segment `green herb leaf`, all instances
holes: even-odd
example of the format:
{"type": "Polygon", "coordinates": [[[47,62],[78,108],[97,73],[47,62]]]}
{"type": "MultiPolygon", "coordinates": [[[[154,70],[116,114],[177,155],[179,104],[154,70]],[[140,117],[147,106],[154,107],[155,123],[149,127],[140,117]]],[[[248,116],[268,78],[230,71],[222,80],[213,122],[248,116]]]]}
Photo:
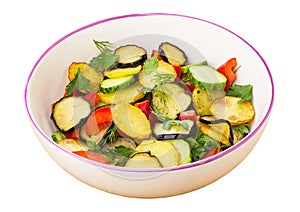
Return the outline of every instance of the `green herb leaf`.
{"type": "Polygon", "coordinates": [[[188,130],[189,128],[188,124],[183,120],[182,121],[180,120],[170,120],[172,119],[168,120],[165,123],[164,121],[163,128],[166,130],[170,130],[172,126],[177,125],[177,126],[181,126],[183,129],[188,130]]]}
{"type": "Polygon", "coordinates": [[[80,70],[80,68],[79,67],[77,73],[75,77],[66,87],[66,91],[67,95],[69,95],[73,93],[75,89],[82,90],[84,90],[88,92],[91,92],[90,85],[90,80],[89,80],[83,76],[80,70]]]}
{"type": "Polygon", "coordinates": [[[120,56],[113,53],[109,50],[108,49],[104,49],[98,56],[92,58],[89,63],[90,66],[96,69],[97,72],[100,72],[105,70],[113,66],[119,60],[120,56]]]}
{"type": "Polygon", "coordinates": [[[93,40],[93,41],[96,46],[100,51],[100,52],[104,52],[102,51],[107,50],[112,51],[113,46],[112,43],[111,43],[108,41],[101,41],[93,40]]]}
{"type": "Polygon", "coordinates": [[[155,70],[157,69],[158,65],[157,53],[156,55],[155,53],[151,58],[146,61],[145,60],[144,66],[144,70],[145,74],[149,74],[155,70]]]}
{"type": "Polygon", "coordinates": [[[148,93],[152,92],[152,89],[147,87],[142,87],[144,88],[138,89],[138,92],[143,93],[148,93]]]}
{"type": "Polygon", "coordinates": [[[118,146],[114,148],[114,151],[119,154],[123,156],[128,157],[133,153],[137,152],[138,151],[127,147],[122,146],[118,146]]]}
{"type": "Polygon", "coordinates": [[[100,147],[96,142],[89,140],[87,140],[86,143],[89,151],[96,152],[96,153],[100,153],[101,151],[100,147]]]}
{"type": "Polygon", "coordinates": [[[249,131],[250,133],[248,126],[250,125],[248,124],[239,124],[241,125],[237,125],[232,127],[233,129],[233,130],[241,132],[244,136],[245,135],[249,134],[249,131]]]}
{"type": "Polygon", "coordinates": [[[117,139],[117,127],[112,127],[114,128],[109,129],[108,133],[107,131],[107,136],[104,138],[102,142],[105,143],[111,144],[112,143],[117,139]]]}
{"type": "Polygon", "coordinates": [[[239,103],[241,103],[246,101],[250,101],[252,98],[252,94],[253,86],[251,85],[240,85],[234,84],[233,87],[232,85],[226,95],[229,96],[239,97],[243,99],[238,102],[239,103]]]}

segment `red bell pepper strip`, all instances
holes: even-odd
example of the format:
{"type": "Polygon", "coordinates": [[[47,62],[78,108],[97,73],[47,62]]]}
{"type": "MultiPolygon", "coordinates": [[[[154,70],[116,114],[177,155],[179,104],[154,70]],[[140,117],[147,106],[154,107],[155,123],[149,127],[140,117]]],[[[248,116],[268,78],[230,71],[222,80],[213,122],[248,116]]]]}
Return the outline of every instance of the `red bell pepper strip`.
{"type": "Polygon", "coordinates": [[[195,110],[187,110],[189,111],[184,111],[179,114],[179,120],[186,120],[188,119],[196,122],[197,120],[197,116],[195,110]]]}
{"type": "Polygon", "coordinates": [[[89,92],[91,93],[87,93],[84,97],[87,101],[89,101],[92,106],[92,107],[96,107],[94,106],[97,105],[100,101],[100,97],[97,92],[89,92]]]}
{"type": "Polygon", "coordinates": [[[86,158],[90,160],[95,161],[100,163],[109,164],[109,162],[107,158],[100,154],[95,152],[85,151],[74,151],[73,153],[82,157],[86,158]]]}
{"type": "Polygon", "coordinates": [[[78,140],[79,138],[79,129],[75,129],[69,132],[64,132],[64,136],[65,135],[67,139],[73,139],[78,140]]]}
{"type": "Polygon", "coordinates": [[[222,151],[222,149],[220,148],[215,148],[209,151],[204,155],[202,159],[204,159],[212,156],[222,151]]]}
{"type": "Polygon", "coordinates": [[[102,130],[110,126],[112,121],[112,117],[111,108],[109,107],[103,107],[94,111],[89,117],[86,124],[86,132],[88,136],[93,135],[98,133],[102,130]]]}
{"type": "Polygon", "coordinates": [[[140,109],[145,114],[148,119],[149,119],[149,116],[151,112],[150,101],[148,100],[146,100],[142,102],[135,103],[134,106],[140,109]]]}
{"type": "Polygon", "coordinates": [[[157,55],[157,59],[159,60],[163,60],[161,56],[159,55],[158,50],[153,49],[151,53],[151,57],[153,57],[156,53],[157,55]]]}
{"type": "Polygon", "coordinates": [[[181,78],[181,66],[175,65],[173,65],[173,67],[175,70],[178,78],[181,78]]]}
{"type": "Polygon", "coordinates": [[[236,78],[235,70],[234,70],[237,65],[237,63],[236,58],[232,58],[230,59],[219,67],[217,70],[224,75],[227,79],[226,85],[224,89],[227,92],[235,80],[236,78]]]}

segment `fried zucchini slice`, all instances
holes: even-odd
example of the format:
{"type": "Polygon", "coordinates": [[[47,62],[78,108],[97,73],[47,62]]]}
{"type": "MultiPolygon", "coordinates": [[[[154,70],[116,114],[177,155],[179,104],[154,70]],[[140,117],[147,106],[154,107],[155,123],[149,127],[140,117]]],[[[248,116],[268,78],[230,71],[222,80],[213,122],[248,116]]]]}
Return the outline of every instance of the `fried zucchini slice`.
{"type": "Polygon", "coordinates": [[[118,65],[119,68],[123,68],[134,67],[139,65],[143,63],[147,58],[147,53],[145,49],[139,46],[135,45],[126,45],[124,46],[120,46],[120,47],[116,49],[114,53],[119,56],[118,65]]]}
{"type": "Polygon", "coordinates": [[[129,104],[124,103],[126,104],[119,104],[112,107],[112,115],[114,122],[119,129],[124,133],[129,136],[135,139],[140,139],[140,140],[149,138],[152,132],[150,127],[150,123],[145,114],[138,108],[129,104]]]}
{"type": "Polygon", "coordinates": [[[72,96],[68,96],[62,98],[53,105],[53,107],[51,117],[53,120],[58,129],[59,129],[63,132],[65,132],[70,130],[77,126],[81,125],[88,117],[92,111],[91,105],[90,104],[86,99],[79,97],[72,96]]]}
{"type": "Polygon", "coordinates": [[[242,99],[238,97],[228,96],[224,96],[226,97],[216,99],[212,104],[211,109],[212,115],[217,119],[223,119],[227,120],[232,124],[230,125],[235,126],[241,124],[247,123],[253,119],[255,115],[255,112],[251,102],[247,101],[240,103],[238,102],[242,99]]]}
{"type": "Polygon", "coordinates": [[[159,55],[167,62],[173,65],[181,66],[185,65],[187,61],[187,57],[184,52],[184,51],[180,49],[180,48],[168,42],[162,42],[159,46],[158,51],[159,55]]]}
{"type": "Polygon", "coordinates": [[[88,151],[88,148],[86,144],[82,142],[78,141],[80,140],[70,139],[62,139],[64,140],[60,140],[57,144],[63,148],[71,152],[78,151],[88,151]]]}
{"type": "Polygon", "coordinates": [[[109,78],[114,78],[125,77],[127,76],[136,74],[140,72],[142,68],[142,65],[139,65],[135,67],[125,68],[118,68],[110,70],[104,72],[104,75],[109,78]]]}
{"type": "Polygon", "coordinates": [[[125,167],[134,168],[161,168],[162,166],[160,162],[157,157],[153,156],[146,152],[138,152],[133,155],[134,156],[129,157],[125,165],[125,167]]]}
{"type": "Polygon", "coordinates": [[[142,142],[137,146],[136,150],[142,152],[150,152],[150,154],[156,156],[164,168],[165,167],[170,167],[179,165],[180,159],[180,155],[174,145],[168,142],[161,141],[155,140],[146,140],[142,142]]]}
{"type": "Polygon", "coordinates": [[[87,63],[83,62],[72,62],[68,70],[68,78],[71,82],[74,79],[79,69],[84,77],[90,81],[90,86],[91,90],[96,92],[99,90],[99,86],[103,79],[104,78],[102,72],[96,72],[96,69],[93,68],[88,65],[87,63]]]}

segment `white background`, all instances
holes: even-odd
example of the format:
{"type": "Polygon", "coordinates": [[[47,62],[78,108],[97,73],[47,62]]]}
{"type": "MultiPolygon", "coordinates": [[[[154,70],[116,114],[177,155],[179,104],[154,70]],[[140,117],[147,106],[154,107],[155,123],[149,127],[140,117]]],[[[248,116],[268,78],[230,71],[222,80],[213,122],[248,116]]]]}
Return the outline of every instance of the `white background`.
{"type": "Polygon", "coordinates": [[[300,149],[299,128],[299,71],[299,12],[296,6],[296,1],[258,1],[208,0],[204,1],[194,0],[132,0],[62,1],[32,1],[10,1],[0,1],[0,42],[1,64],[0,68],[1,104],[0,116],[2,124],[0,140],[1,144],[0,157],[0,211],[97,211],[112,210],[129,211],[138,210],[155,212],[167,210],[202,211],[300,211],[299,201],[300,177],[299,170],[300,164],[299,153],[300,149]],[[90,23],[115,16],[136,13],[147,13],[150,12],[162,12],[188,15],[208,20],[228,28],[242,37],[256,48],[266,61],[273,75],[275,86],[275,101],[269,122],[264,134],[252,152],[238,167],[216,182],[201,189],[186,194],[173,197],[156,199],[139,199],[122,197],[98,190],[80,182],[67,173],[50,158],[42,148],[30,127],[24,104],[24,91],[26,80],[33,66],[43,52],[52,44],[66,34],[90,23]]]}

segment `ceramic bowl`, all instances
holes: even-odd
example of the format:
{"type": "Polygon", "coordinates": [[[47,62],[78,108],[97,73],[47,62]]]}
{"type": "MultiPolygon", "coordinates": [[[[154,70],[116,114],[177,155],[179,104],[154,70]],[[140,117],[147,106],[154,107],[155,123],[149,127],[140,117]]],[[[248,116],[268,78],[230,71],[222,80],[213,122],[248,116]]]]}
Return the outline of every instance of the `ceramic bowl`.
{"type": "Polygon", "coordinates": [[[265,61],[254,47],[235,33],[219,25],[198,18],[181,15],[151,13],[153,14],[133,14],[106,19],[88,25],[76,30],[61,38],[47,49],[35,64],[28,78],[25,91],[25,103],[31,125],[41,144],[49,155],[65,170],[79,180],[98,189],[111,193],[131,197],[139,197],[143,198],[172,196],[196,190],[213,182],[225,175],[238,165],[251,151],[258,141],[264,130],[273,105],[274,89],[271,73],[265,61]],[[50,118],[50,105],[61,97],[67,82],[67,74],[66,67],[73,61],[87,61],[98,53],[92,41],[93,39],[100,40],[108,40],[117,45],[132,42],[140,44],[148,50],[155,48],[162,39],[172,41],[188,51],[190,62],[198,62],[202,55],[212,66],[216,66],[234,56],[242,66],[238,71],[237,84],[253,84],[253,104],[255,111],[255,118],[251,124],[251,132],[242,141],[214,156],[192,163],[175,167],[156,169],[135,169],[102,164],[88,160],[73,154],[63,149],[51,140],[51,134],[56,130],[50,118]]]}

